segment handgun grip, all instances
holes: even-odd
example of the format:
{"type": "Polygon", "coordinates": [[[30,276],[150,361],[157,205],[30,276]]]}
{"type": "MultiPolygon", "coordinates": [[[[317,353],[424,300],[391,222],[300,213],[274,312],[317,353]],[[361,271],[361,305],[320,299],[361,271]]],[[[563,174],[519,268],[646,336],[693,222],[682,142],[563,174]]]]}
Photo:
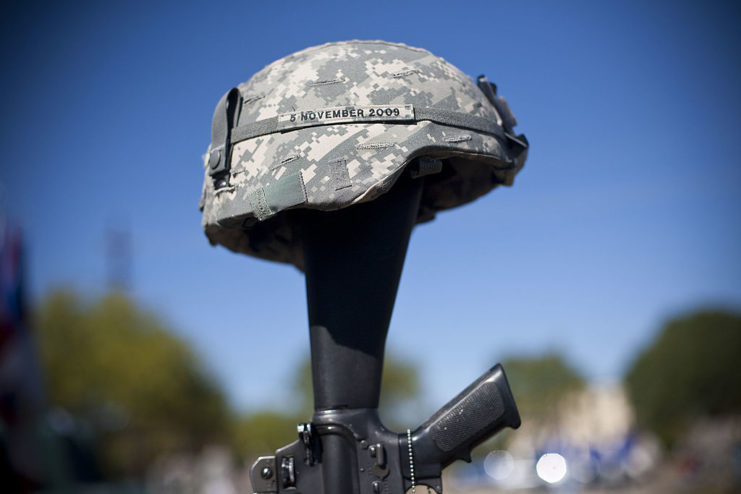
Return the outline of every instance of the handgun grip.
{"type": "Polygon", "coordinates": [[[471,461],[470,453],[473,448],[506,427],[518,428],[521,423],[519,414],[502,366],[497,364],[439,410],[428,420],[412,433],[412,442],[414,449],[415,463],[426,464],[438,463],[442,469],[457,459],[471,461]]]}

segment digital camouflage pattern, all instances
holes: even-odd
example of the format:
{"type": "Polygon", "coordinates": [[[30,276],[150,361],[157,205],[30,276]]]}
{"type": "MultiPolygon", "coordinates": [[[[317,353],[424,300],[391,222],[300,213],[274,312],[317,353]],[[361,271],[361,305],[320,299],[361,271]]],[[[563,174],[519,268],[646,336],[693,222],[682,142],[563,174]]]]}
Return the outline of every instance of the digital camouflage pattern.
{"type": "Polygon", "coordinates": [[[419,221],[431,220],[437,211],[468,203],[499,185],[512,185],[514,176],[524,164],[527,146],[514,148],[506,137],[507,116],[498,111],[478,86],[457,68],[425,50],[379,41],[352,41],[327,44],[303,50],[270,64],[238,87],[240,100],[231,139],[233,145],[225,181],[217,181],[209,172],[209,157],[219,143],[212,142],[203,160],[206,172],[200,204],[205,232],[212,244],[221,244],[233,251],[302,266],[302,254],[284,210],[306,208],[330,211],[372,200],[390,189],[403,171],[409,167],[414,175],[426,175],[419,221]],[[494,130],[474,124],[469,122],[484,122],[494,130]],[[421,157],[437,160],[419,162],[421,157]]]}

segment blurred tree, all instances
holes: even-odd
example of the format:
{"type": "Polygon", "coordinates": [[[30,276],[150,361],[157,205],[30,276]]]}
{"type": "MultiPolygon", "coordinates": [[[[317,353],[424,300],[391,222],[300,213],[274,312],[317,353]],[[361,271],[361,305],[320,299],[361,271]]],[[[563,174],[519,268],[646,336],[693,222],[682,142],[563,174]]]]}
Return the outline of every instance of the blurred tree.
{"type": "Polygon", "coordinates": [[[219,386],[205,370],[186,343],[176,338],[157,317],[138,308],[124,294],[111,294],[89,305],[72,291],[58,291],[47,297],[36,311],[36,323],[50,401],[92,424],[97,432],[104,465],[109,474],[141,475],[158,454],[196,448],[207,442],[225,439],[229,425],[229,413],[227,403],[219,386]]]}
{"type": "Polygon", "coordinates": [[[668,446],[677,439],[693,419],[704,416],[714,416],[741,413],[741,367],[739,363],[741,348],[741,315],[717,311],[701,311],[671,320],[664,325],[653,342],[640,354],[631,366],[626,377],[627,386],[635,407],[639,424],[657,433],[668,446]]]}
{"type": "Polygon", "coordinates": [[[540,356],[528,357],[512,357],[505,359],[502,363],[522,417],[523,421],[530,420],[543,421],[554,413],[558,403],[571,392],[580,390],[584,387],[585,381],[581,374],[569,365],[562,355],[555,353],[548,353],[540,356]]]}
{"type": "Polygon", "coordinates": [[[254,413],[245,415],[236,421],[234,433],[234,447],[237,454],[244,460],[250,461],[259,456],[271,454],[278,448],[298,439],[296,427],[298,423],[307,421],[309,417],[303,417],[296,415],[268,410],[264,410],[254,413]]]}

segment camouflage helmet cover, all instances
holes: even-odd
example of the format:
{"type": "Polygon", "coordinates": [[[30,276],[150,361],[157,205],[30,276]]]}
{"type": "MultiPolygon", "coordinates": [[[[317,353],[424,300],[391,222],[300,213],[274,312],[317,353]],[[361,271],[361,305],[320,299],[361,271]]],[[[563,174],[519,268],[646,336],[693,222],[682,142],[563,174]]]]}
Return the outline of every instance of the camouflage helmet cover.
{"type": "Polygon", "coordinates": [[[212,141],[204,157],[205,177],[200,205],[205,232],[212,244],[221,244],[233,251],[302,266],[301,247],[283,210],[303,208],[331,211],[372,200],[390,189],[402,172],[408,168],[413,176],[426,176],[418,221],[431,220],[437,211],[468,203],[499,185],[510,185],[526,159],[528,143],[524,136],[515,136],[512,129],[516,122],[503,98],[496,95],[496,87],[481,76],[476,83],[448,62],[422,49],[380,41],[347,41],[308,48],[274,62],[225,95],[217,106],[212,123],[212,141]]]}

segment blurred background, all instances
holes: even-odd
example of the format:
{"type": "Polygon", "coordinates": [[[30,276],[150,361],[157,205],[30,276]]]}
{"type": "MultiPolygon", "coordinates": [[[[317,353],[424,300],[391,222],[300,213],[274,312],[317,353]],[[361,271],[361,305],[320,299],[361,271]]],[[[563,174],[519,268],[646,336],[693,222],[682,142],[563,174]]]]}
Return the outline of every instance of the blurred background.
{"type": "Polygon", "coordinates": [[[222,94],[276,59],[312,45],[347,39],[383,39],[426,48],[474,77],[482,73],[498,85],[532,144],[528,161],[512,188],[502,189],[415,228],[390,328],[381,417],[397,431],[415,427],[494,363],[503,361],[523,418],[523,426],[478,447],[472,464],[455,464],[445,477],[445,492],[741,492],[741,184],[740,5],[735,1],[689,2],[389,2],[375,2],[3,2],[0,11],[0,147],[6,157],[0,166],[0,476],[3,492],[252,492],[246,476],[251,460],[295,439],[295,422],[310,419],[312,406],[303,275],[294,268],[240,256],[209,245],[201,230],[198,204],[213,109],[222,94]]]}

